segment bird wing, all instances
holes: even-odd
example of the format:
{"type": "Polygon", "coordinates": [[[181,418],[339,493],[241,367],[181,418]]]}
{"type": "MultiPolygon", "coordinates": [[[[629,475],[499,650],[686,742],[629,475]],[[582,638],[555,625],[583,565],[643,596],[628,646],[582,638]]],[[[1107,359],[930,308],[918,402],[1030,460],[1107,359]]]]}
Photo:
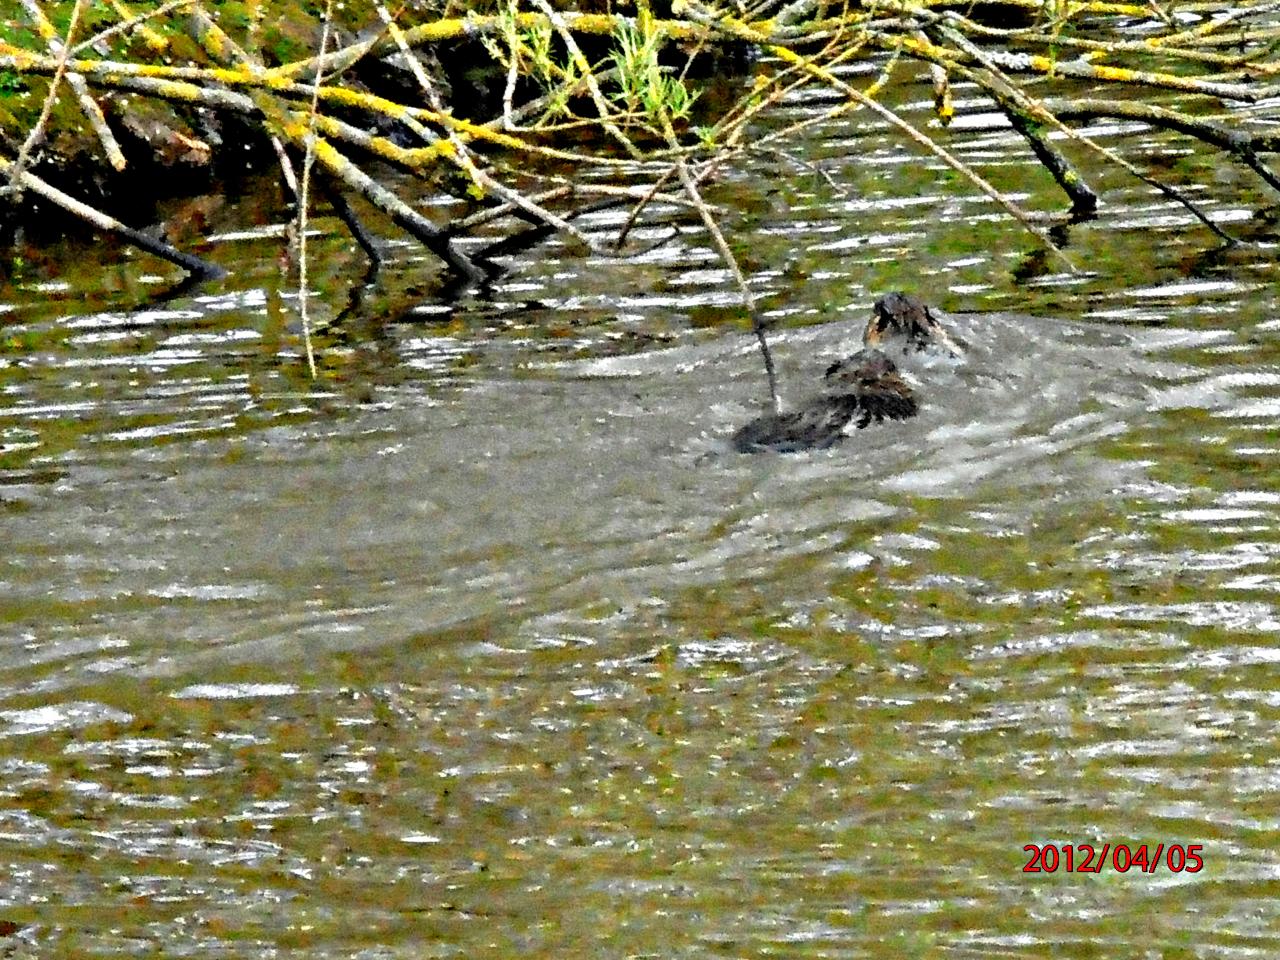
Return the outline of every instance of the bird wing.
{"type": "Polygon", "coordinates": [[[859,417],[857,425],[861,428],[873,421],[880,422],[886,419],[903,420],[916,416],[919,408],[911,387],[895,373],[880,378],[873,383],[860,386],[855,394],[859,417]]]}

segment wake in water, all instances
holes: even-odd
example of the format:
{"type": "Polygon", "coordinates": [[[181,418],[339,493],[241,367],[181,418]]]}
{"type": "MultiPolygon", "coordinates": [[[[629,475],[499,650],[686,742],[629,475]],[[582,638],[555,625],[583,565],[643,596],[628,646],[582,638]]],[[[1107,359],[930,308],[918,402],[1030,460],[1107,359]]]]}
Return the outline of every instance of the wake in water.
{"type": "MultiPolygon", "coordinates": [[[[555,363],[488,378],[439,403],[404,402],[365,409],[339,425],[280,427],[230,441],[151,447],[74,471],[60,496],[7,518],[10,594],[81,603],[136,597],[171,608],[177,597],[202,611],[183,627],[182,670],[199,657],[259,659],[292,652],[304,638],[309,650],[375,645],[467,624],[573,615],[602,602],[635,616],[692,588],[750,580],[792,600],[826,595],[830,578],[867,562],[866,545],[888,530],[911,531],[921,498],[954,498],[956,510],[1035,511],[1050,497],[1100,498],[1126,483],[1143,481],[1146,467],[1131,456],[1108,456],[1105,442],[1173,406],[1222,409],[1238,388],[1167,358],[1164,349],[1212,339],[1196,332],[1118,332],[1004,315],[944,317],[949,332],[969,345],[963,363],[940,363],[915,372],[919,415],[860,431],[840,446],[789,455],[739,455],[730,444],[733,431],[759,413],[764,388],[755,341],[746,335],[621,358],[555,363]],[[30,561],[47,550],[51,529],[74,563],[55,568],[30,561]],[[313,584],[341,582],[331,601],[316,606],[313,584]]],[[[779,333],[774,342],[784,385],[801,392],[860,346],[865,323],[859,320],[779,333]]],[[[130,669],[137,675],[174,669],[174,630],[145,603],[134,617],[115,616],[112,627],[136,651],[130,669]]]]}
{"type": "MultiPolygon", "coordinates": [[[[1053,480],[1054,457],[1124,431],[1132,417],[1173,406],[1222,407],[1233,394],[1220,386],[1194,387],[1203,375],[1195,369],[1160,357],[1168,349],[1221,339],[1222,332],[1118,330],[1002,314],[946,315],[933,309],[947,337],[948,350],[933,351],[897,344],[892,355],[915,390],[920,416],[891,430],[861,432],[837,450],[818,449],[795,458],[804,464],[773,464],[769,469],[782,473],[835,473],[875,480],[878,488],[940,497],[965,492],[975,483],[1020,468],[1012,482],[1053,480]]],[[[557,375],[586,380],[622,381],[660,406],[652,412],[668,436],[680,436],[680,420],[685,420],[686,451],[701,453],[742,446],[722,439],[725,428],[751,408],[750,394],[759,378],[754,344],[744,337],[632,356],[553,365],[557,375]]],[[[818,372],[865,342],[864,324],[855,321],[780,332],[773,340],[785,388],[814,382],[818,372]]],[[[881,312],[878,308],[869,328],[875,329],[881,312]]]]}

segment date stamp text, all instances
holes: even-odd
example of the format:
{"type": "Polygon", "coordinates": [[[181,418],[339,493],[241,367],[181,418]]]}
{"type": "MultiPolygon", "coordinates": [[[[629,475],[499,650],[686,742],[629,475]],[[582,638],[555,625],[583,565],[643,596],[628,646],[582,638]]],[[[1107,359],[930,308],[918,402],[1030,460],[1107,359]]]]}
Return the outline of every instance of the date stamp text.
{"type": "Polygon", "coordinates": [[[1087,844],[1027,844],[1021,849],[1031,857],[1022,868],[1023,873],[1054,873],[1060,870],[1069,873],[1102,873],[1105,869],[1122,874],[1135,870],[1152,875],[1162,870],[1171,873],[1198,873],[1203,869],[1202,844],[1144,844],[1138,845],[1105,843],[1098,847],[1087,844]]]}

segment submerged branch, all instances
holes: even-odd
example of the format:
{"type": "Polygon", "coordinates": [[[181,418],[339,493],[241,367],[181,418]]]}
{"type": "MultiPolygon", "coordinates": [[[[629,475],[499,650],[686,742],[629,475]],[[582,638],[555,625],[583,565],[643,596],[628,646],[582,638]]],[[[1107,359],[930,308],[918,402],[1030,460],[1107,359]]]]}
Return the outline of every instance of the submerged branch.
{"type": "Polygon", "coordinates": [[[77,218],[97,229],[110,233],[133,245],[164,259],[201,278],[215,278],[226,274],[223,269],[198,257],[185,253],[158,239],[124,224],[111,216],[84,203],[59,190],[31,172],[17,170],[17,163],[0,157],[0,174],[5,174],[18,179],[22,187],[48,200],[77,218]]]}
{"type": "Polygon", "coordinates": [[[602,194],[637,201],[617,232],[615,250],[655,198],[697,214],[710,235],[763,339],[763,326],[726,235],[731,226],[703,195],[710,179],[750,151],[779,150],[802,169],[807,162],[787,145],[814,124],[841,122],[854,111],[870,111],[897,136],[935,157],[1061,257],[1037,214],[1028,211],[961,158],[955,128],[940,134],[896,106],[899,85],[924,81],[932,88],[938,125],[945,130],[954,112],[952,82],[968,81],[1007,118],[1068,197],[1073,215],[1088,215],[1101,201],[1072,160],[1077,143],[1177,200],[1215,232],[1225,235],[1185,194],[1079,128],[1098,117],[1132,120],[1187,136],[1248,166],[1273,190],[1280,184],[1265,155],[1280,152],[1280,137],[1239,108],[1280,94],[1280,0],[1220,4],[1149,0],[1140,3],[1016,0],[970,5],[931,0],[883,0],[839,6],[820,0],[760,0],[747,4],[683,0],[657,15],[641,0],[635,17],[565,10],[561,0],[497,0],[464,16],[435,17],[374,2],[377,19],[345,29],[314,21],[303,48],[262,49],[264,7],[248,18],[219,0],[170,0],[137,15],[120,0],[107,4],[120,19],[77,43],[80,0],[20,0],[31,27],[23,42],[0,40],[0,71],[36,93],[21,129],[4,129],[10,197],[27,188],[53,189],[42,166],[30,181],[25,175],[47,131],[79,125],[112,169],[127,160],[94,98],[104,92],[141,96],[183,117],[212,114],[272,145],[289,189],[306,196],[289,158],[314,157],[333,208],[375,260],[377,246],[344,197],[357,192],[471,283],[493,272],[458,247],[456,237],[509,216],[567,236],[584,250],[607,246],[573,223],[602,194]],[[741,62],[754,76],[731,96],[699,99],[694,60],[737,49],[761,55],[741,62]],[[467,203],[451,224],[427,219],[393,169],[467,203]],[[795,121],[763,122],[791,101],[816,91],[840,97],[833,109],[795,121]],[[451,89],[438,59],[451,57],[495,82],[451,89]],[[175,55],[177,39],[199,46],[189,61],[175,55]],[[152,57],[126,41],[141,35],[152,57]],[[71,24],[59,38],[49,21],[71,24]]]}

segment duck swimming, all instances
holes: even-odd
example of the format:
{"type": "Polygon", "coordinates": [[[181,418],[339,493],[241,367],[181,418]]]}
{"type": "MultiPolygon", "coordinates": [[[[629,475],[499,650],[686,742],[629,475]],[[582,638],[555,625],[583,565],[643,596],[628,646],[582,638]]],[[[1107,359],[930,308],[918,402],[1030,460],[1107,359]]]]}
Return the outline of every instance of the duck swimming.
{"type": "Polygon", "coordinates": [[[963,358],[967,346],[947,332],[928,305],[915,296],[899,292],[892,292],[877,299],[863,336],[863,345],[905,355],[923,353],[955,359],[963,358]]]}
{"type": "Polygon", "coordinates": [[[910,366],[933,367],[936,360],[954,361],[964,357],[968,346],[948,332],[925,301],[904,292],[892,292],[877,299],[863,334],[863,349],[826,369],[822,392],[805,400],[793,411],[761,415],[736,432],[730,443],[740,452],[774,451],[789,452],[829,448],[842,440],[851,421],[858,430],[887,419],[901,420],[916,416],[919,407],[911,385],[903,378],[889,352],[910,366]]]}
{"type": "Polygon", "coordinates": [[[864,348],[851,356],[830,365],[824,375],[824,394],[838,400],[857,397],[858,429],[865,428],[873,421],[880,423],[887,419],[907,419],[917,414],[918,408],[912,387],[901,377],[894,362],[880,350],[875,348],[864,348]]]}
{"type": "Polygon", "coordinates": [[[850,421],[859,429],[889,419],[906,419],[916,415],[918,407],[913,390],[899,374],[893,361],[877,348],[866,348],[830,366],[825,373],[822,393],[804,400],[794,411],[762,415],[738,430],[731,439],[732,446],[739,452],[795,452],[828,448],[842,441],[850,421]]]}

